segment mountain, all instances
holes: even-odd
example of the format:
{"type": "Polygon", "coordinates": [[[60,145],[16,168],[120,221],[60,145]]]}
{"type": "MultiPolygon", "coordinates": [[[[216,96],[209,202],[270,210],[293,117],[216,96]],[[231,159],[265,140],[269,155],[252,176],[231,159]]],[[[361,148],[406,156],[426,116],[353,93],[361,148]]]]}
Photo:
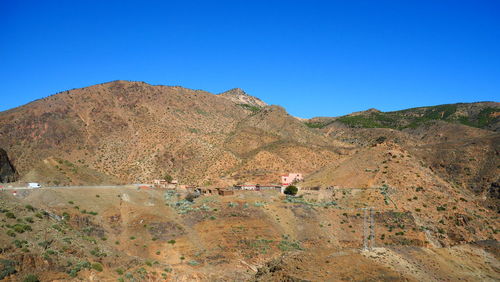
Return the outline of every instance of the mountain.
{"type": "MultiPolygon", "coordinates": [[[[498,168],[496,164],[498,152],[498,123],[499,103],[489,102],[433,106],[384,113],[374,109],[334,118],[315,118],[305,121],[294,118],[279,106],[271,106],[237,88],[217,95],[205,91],[166,86],[155,86],[142,82],[114,81],[84,88],[65,91],[11,110],[0,113],[0,146],[7,150],[22,180],[58,185],[100,183],[119,183],[146,182],[168,174],[184,183],[216,186],[247,182],[262,183],[278,183],[280,174],[297,171],[311,176],[309,183],[314,186],[340,185],[342,177],[359,175],[355,170],[347,171],[337,169],[341,175],[329,171],[342,163],[347,164],[382,139],[396,144],[415,156],[413,162],[424,162],[438,177],[489,199],[498,194],[498,168]],[[450,149],[462,151],[461,155],[449,155],[450,149]]],[[[370,180],[344,183],[366,186],[382,185],[383,177],[378,181],[370,180]]],[[[420,185],[416,178],[410,185],[420,185]]]]}
{"type": "Polygon", "coordinates": [[[498,255],[500,196],[500,133],[498,129],[498,103],[489,102],[432,106],[385,113],[374,109],[339,117],[326,117],[303,120],[293,117],[281,106],[269,105],[239,89],[217,94],[175,86],[150,85],[144,82],[115,81],[62,92],[0,114],[0,145],[9,155],[0,150],[2,165],[18,172],[21,181],[32,181],[55,186],[126,183],[142,183],[170,175],[181,183],[212,187],[224,187],[238,183],[279,183],[281,174],[300,171],[305,177],[297,197],[286,196],[276,191],[235,191],[235,195],[195,197],[185,189],[168,190],[149,189],[132,185],[115,188],[50,188],[0,192],[0,246],[0,279],[18,280],[34,272],[43,281],[79,279],[87,281],[128,280],[155,281],[167,279],[182,281],[272,281],[391,280],[427,281],[440,280],[498,280],[498,255]]]}
{"type": "MultiPolygon", "coordinates": [[[[50,159],[56,159],[87,169],[86,173],[110,175],[104,182],[145,182],[170,174],[184,183],[195,184],[229,184],[237,182],[254,181],[257,175],[273,176],[267,181],[279,182],[278,175],[285,173],[290,169],[303,169],[305,173],[310,173],[337,155],[331,147],[336,141],[324,138],[320,132],[314,132],[279,108],[270,106],[236,88],[218,96],[204,91],[186,89],[181,87],[154,86],[141,82],[116,81],[88,87],[62,92],[17,108],[0,113],[0,145],[11,151],[12,161],[22,177],[29,175],[50,175],[55,173],[42,173],[36,170],[46,169],[50,159]],[[279,154],[288,150],[291,158],[296,155],[287,144],[300,144],[303,156],[319,159],[315,163],[303,168],[298,165],[289,165],[279,154]],[[252,154],[243,154],[243,150],[249,150],[249,146],[243,149],[231,141],[244,137],[252,140],[252,154]],[[322,140],[323,148],[311,147],[310,140],[322,140]],[[285,164],[270,166],[270,162],[285,164]]],[[[84,169],[75,168],[71,176],[56,180],[60,184],[86,184],[85,177],[78,177],[78,173],[84,169]]],[[[51,181],[50,177],[44,177],[40,182],[51,181]]],[[[54,166],[56,171],[63,168],[54,166]]]]}

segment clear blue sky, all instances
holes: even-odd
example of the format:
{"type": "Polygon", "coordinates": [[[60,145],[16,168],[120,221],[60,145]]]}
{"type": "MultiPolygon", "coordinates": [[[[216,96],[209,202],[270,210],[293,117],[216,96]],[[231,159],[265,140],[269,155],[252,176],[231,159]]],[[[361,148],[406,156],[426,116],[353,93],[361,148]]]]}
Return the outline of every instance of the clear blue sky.
{"type": "Polygon", "coordinates": [[[218,93],[237,86],[269,103],[283,106],[292,114],[299,117],[336,116],[373,107],[386,111],[418,106],[448,103],[500,100],[500,1],[421,0],[415,1],[398,0],[292,1],[253,0],[243,1],[126,1],[90,0],[44,1],[0,0],[0,112],[61,91],[119,79],[143,81],[153,84],[176,85],[218,93]]]}

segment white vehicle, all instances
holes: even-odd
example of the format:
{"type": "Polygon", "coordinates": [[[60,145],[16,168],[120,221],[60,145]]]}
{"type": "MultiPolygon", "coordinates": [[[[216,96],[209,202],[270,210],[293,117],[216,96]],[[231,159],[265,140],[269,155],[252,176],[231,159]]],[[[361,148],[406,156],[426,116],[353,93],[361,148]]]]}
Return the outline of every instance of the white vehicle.
{"type": "Polygon", "coordinates": [[[28,188],[41,188],[41,185],[38,183],[28,183],[28,188]]]}

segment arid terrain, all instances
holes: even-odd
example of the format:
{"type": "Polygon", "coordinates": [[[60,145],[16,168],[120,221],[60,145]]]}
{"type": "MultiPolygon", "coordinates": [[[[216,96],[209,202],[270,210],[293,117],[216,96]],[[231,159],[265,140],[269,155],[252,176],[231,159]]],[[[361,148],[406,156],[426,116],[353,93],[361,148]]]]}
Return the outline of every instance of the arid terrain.
{"type": "Polygon", "coordinates": [[[79,188],[4,189],[0,193],[0,280],[21,281],[32,274],[42,281],[362,281],[384,280],[405,281],[500,281],[499,245],[500,179],[500,102],[463,103],[384,112],[373,109],[340,117],[320,117],[304,120],[291,116],[281,106],[269,105],[237,88],[220,94],[177,87],[151,85],[141,82],[115,81],[67,91],[0,113],[0,182],[12,182],[2,186],[18,186],[37,181],[44,186],[63,186],[124,185],[115,187],[79,188]],[[131,183],[149,183],[168,174],[183,184],[207,187],[228,187],[243,183],[280,184],[279,175],[300,171],[306,178],[297,184],[300,189],[298,196],[286,196],[276,191],[237,191],[230,196],[204,195],[193,199],[185,189],[166,190],[139,186],[131,183]]]}

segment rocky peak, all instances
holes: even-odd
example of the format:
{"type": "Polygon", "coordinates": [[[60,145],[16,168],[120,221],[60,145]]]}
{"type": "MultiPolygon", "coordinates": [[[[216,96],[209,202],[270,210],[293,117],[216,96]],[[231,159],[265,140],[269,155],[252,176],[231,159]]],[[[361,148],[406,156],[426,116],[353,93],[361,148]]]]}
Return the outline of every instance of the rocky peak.
{"type": "Polygon", "coordinates": [[[252,106],[263,107],[267,106],[267,104],[258,98],[248,95],[245,91],[240,88],[234,88],[232,89],[227,91],[219,94],[219,96],[230,100],[238,104],[247,104],[252,106]]]}

